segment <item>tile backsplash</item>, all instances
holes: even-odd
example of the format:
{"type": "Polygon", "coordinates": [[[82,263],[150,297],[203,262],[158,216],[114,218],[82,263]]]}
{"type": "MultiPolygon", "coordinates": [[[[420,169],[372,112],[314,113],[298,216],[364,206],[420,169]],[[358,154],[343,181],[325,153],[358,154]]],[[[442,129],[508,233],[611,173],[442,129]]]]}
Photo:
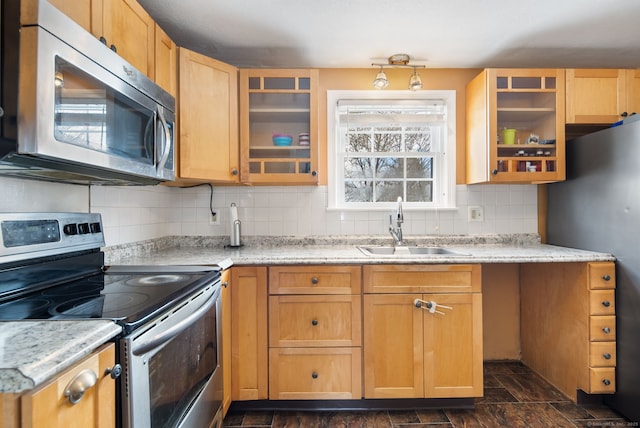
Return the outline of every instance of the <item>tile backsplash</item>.
{"type": "MultiPolygon", "coordinates": [[[[230,204],[236,203],[242,225],[242,235],[276,236],[345,235],[387,235],[388,211],[326,211],[327,188],[323,186],[214,187],[212,195],[209,186],[182,188],[159,186],[112,187],[108,186],[78,186],[5,178],[0,178],[0,211],[89,211],[102,213],[107,245],[115,245],[172,235],[228,235],[230,230],[230,204]],[[219,224],[210,224],[209,203],[219,215],[219,224]]],[[[537,193],[535,185],[458,185],[456,189],[457,210],[405,211],[404,236],[420,235],[455,235],[537,233],[537,193]],[[468,206],[481,206],[485,217],[481,222],[468,222],[468,206]]]]}

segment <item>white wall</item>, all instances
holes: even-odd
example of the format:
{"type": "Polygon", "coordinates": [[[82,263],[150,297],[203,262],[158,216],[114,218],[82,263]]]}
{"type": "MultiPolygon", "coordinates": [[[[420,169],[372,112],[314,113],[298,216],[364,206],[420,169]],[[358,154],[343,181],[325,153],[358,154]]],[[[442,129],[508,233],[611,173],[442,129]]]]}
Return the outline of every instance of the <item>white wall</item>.
{"type": "MultiPolygon", "coordinates": [[[[210,188],[203,186],[183,189],[163,186],[140,186],[125,187],[81,186],[49,183],[36,181],[0,178],[0,212],[29,211],[63,211],[98,212],[102,214],[107,245],[121,244],[170,235],[229,235],[229,205],[234,202],[238,206],[243,235],[289,235],[298,236],[321,235],[387,235],[388,211],[326,211],[327,188],[323,186],[251,187],[213,187],[213,208],[220,213],[220,225],[212,225],[209,221],[210,188]]],[[[455,211],[405,211],[405,223],[403,227],[406,236],[417,235],[526,233],[537,233],[537,194],[535,185],[458,185],[456,197],[459,209],[455,211]],[[468,222],[467,217],[467,206],[483,206],[485,218],[483,222],[468,222]]]]}

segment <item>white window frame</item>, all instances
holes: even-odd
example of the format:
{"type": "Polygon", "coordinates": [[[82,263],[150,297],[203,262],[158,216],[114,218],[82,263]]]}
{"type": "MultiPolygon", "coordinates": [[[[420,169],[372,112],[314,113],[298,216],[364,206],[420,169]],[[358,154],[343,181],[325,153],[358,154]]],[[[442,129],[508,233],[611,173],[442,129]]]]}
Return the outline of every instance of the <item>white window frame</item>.
{"type": "Polygon", "coordinates": [[[437,99],[446,102],[447,112],[444,160],[442,164],[446,169],[434,179],[434,189],[433,202],[403,202],[403,208],[429,210],[456,209],[455,199],[456,185],[456,90],[392,91],[368,90],[327,90],[327,137],[328,189],[327,210],[386,210],[393,209],[397,206],[397,202],[377,202],[345,203],[344,198],[344,171],[342,167],[338,169],[339,149],[339,125],[337,117],[338,101],[343,100],[419,100],[437,99]]]}

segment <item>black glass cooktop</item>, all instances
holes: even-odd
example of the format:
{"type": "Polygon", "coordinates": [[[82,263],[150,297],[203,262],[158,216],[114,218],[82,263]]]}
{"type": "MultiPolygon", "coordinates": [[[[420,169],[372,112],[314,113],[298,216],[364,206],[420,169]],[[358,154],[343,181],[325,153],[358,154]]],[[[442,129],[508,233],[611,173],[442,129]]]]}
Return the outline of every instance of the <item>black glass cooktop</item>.
{"type": "MultiPolygon", "coordinates": [[[[20,296],[0,303],[0,320],[53,319],[74,319],[103,318],[115,320],[130,330],[152,318],[164,308],[186,297],[201,288],[216,281],[220,274],[217,270],[200,271],[195,267],[186,267],[148,266],[136,273],[123,273],[122,266],[114,267],[114,273],[100,271],[82,278],[68,279],[59,284],[46,287],[34,292],[25,292],[20,296]]],[[[13,281],[33,280],[34,272],[24,272],[23,276],[12,275],[13,281]]],[[[40,270],[40,276],[51,276],[51,272],[40,270]]]]}

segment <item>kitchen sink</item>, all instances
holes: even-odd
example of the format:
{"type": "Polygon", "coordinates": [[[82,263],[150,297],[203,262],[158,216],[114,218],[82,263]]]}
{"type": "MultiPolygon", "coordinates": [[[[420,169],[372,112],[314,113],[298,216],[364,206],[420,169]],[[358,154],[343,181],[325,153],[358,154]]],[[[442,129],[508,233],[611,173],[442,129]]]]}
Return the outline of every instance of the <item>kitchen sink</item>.
{"type": "Polygon", "coordinates": [[[358,246],[357,248],[364,254],[368,256],[376,256],[380,255],[385,256],[470,256],[468,254],[442,247],[416,246],[358,246]]]}

